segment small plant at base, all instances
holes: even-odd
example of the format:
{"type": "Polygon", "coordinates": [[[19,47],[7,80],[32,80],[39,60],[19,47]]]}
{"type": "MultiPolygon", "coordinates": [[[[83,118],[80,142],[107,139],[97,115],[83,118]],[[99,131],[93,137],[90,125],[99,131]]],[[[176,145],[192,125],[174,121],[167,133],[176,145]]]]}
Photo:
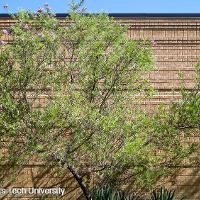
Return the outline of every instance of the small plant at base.
{"type": "Polygon", "coordinates": [[[153,191],[153,193],[151,199],[152,200],[173,200],[177,199],[175,197],[175,191],[171,191],[161,187],[159,190],[158,190],[153,191]]]}
{"type": "Polygon", "coordinates": [[[141,200],[138,196],[132,195],[130,195],[125,192],[124,191],[117,188],[113,187],[109,185],[102,185],[104,186],[97,187],[93,190],[92,199],[93,200],[141,200]]]}

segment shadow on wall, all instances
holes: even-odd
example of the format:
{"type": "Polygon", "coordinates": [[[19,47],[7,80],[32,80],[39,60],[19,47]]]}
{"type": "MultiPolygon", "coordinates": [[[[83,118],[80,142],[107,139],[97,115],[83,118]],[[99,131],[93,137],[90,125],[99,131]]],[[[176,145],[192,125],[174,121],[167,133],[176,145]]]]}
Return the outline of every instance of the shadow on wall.
{"type": "Polygon", "coordinates": [[[3,166],[0,172],[0,180],[4,182],[0,187],[0,200],[17,199],[29,200],[32,199],[36,200],[43,199],[55,199],[76,200],[80,198],[81,192],[73,177],[69,173],[65,172],[66,173],[61,173],[56,170],[56,167],[49,166],[45,165],[28,165],[22,168],[13,170],[7,166],[3,166]],[[48,195],[42,195],[43,191],[52,193],[48,195]],[[64,195],[61,193],[64,192],[64,195]],[[51,189],[53,190],[46,190],[51,189]]]}
{"type": "MultiPolygon", "coordinates": [[[[5,183],[0,185],[0,199],[3,200],[18,199],[28,200],[32,199],[37,200],[49,199],[70,200],[81,200],[85,198],[81,197],[82,193],[79,187],[73,177],[67,172],[62,173],[54,167],[43,164],[35,165],[29,165],[14,170],[6,166],[2,166],[0,172],[0,181],[5,183]],[[49,195],[41,195],[45,189],[53,189],[49,195]],[[17,188],[19,189],[9,191],[9,188],[17,188]],[[35,189],[43,189],[37,193],[35,189]],[[61,195],[64,188],[64,196],[61,195]],[[4,195],[4,189],[6,193],[4,195]]],[[[170,189],[174,189],[178,198],[177,200],[184,198],[184,200],[200,200],[200,168],[183,168],[180,170],[176,170],[173,177],[172,175],[166,182],[161,182],[161,184],[170,189]]],[[[127,187],[127,190],[131,191],[133,187],[127,187]]],[[[129,181],[129,186],[133,186],[134,182],[130,183],[129,181]]],[[[50,190],[45,190],[48,192],[50,190]]]]}
{"type": "Polygon", "coordinates": [[[171,177],[169,181],[172,189],[175,189],[178,199],[189,200],[199,200],[200,198],[200,168],[197,168],[187,167],[185,168],[180,169],[182,170],[177,170],[174,176],[171,177]]]}
{"type": "MultiPolygon", "coordinates": [[[[176,167],[178,168],[173,169],[173,175],[167,178],[163,177],[160,181],[159,179],[157,184],[157,188],[164,187],[170,190],[175,190],[176,198],[176,200],[200,200],[200,168],[198,167],[185,167],[180,169],[180,167],[176,167]]],[[[126,190],[130,192],[130,193],[134,192],[133,186],[134,184],[134,180],[127,185],[126,190]]],[[[148,192],[146,195],[144,194],[145,190],[143,187],[143,192],[141,192],[142,195],[143,193],[144,198],[149,199],[149,197],[148,192]]],[[[139,193],[140,194],[140,191],[138,191],[139,193]]]]}

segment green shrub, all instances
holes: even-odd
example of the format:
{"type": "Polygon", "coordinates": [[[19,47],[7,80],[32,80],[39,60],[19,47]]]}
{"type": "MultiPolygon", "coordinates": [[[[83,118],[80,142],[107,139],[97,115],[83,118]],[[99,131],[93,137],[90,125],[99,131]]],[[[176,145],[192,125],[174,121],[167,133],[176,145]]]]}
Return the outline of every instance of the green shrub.
{"type": "Polygon", "coordinates": [[[92,196],[92,200],[141,200],[141,198],[137,196],[133,195],[130,195],[125,192],[124,191],[117,188],[113,187],[109,185],[103,185],[105,186],[96,187],[93,191],[92,196]]]}
{"type": "MultiPolygon", "coordinates": [[[[126,192],[118,188],[114,187],[110,185],[104,185],[102,186],[98,186],[93,190],[92,195],[92,200],[142,200],[144,199],[140,197],[132,194],[131,195],[126,193],[126,192]]],[[[175,191],[168,190],[162,187],[160,189],[156,190],[153,191],[151,196],[150,200],[176,200],[175,193],[175,191]]],[[[150,199],[146,199],[144,200],[148,200],[150,199]]]]}
{"type": "Polygon", "coordinates": [[[152,195],[151,200],[173,200],[177,199],[175,197],[175,191],[171,191],[164,188],[160,188],[159,190],[154,190],[152,195]]]}

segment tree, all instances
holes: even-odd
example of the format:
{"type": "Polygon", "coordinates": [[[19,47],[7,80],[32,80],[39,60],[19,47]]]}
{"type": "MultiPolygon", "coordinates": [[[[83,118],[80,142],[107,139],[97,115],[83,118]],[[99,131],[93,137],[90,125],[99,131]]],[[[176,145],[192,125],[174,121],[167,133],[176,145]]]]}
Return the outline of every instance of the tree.
{"type": "Polygon", "coordinates": [[[180,127],[176,127],[179,114],[173,115],[176,120],[171,121],[172,114],[166,113],[161,113],[151,116],[141,110],[133,101],[141,100],[152,91],[147,79],[141,78],[143,74],[152,69],[153,59],[151,48],[149,41],[133,41],[126,37],[127,28],[117,23],[105,14],[85,14],[73,12],[61,23],[47,8],[46,12],[40,11],[36,14],[22,11],[15,16],[16,24],[9,30],[4,30],[3,33],[12,36],[12,43],[7,45],[1,41],[0,64],[1,64],[0,77],[1,112],[0,117],[1,149],[6,151],[1,157],[1,163],[12,165],[20,164],[22,165],[30,160],[35,156],[50,163],[59,164],[61,170],[68,170],[75,178],[83,192],[86,199],[92,199],[89,185],[91,176],[95,177],[97,181],[108,181],[118,183],[133,178],[137,187],[152,185],[156,179],[169,171],[168,166],[179,162],[194,151],[193,145],[186,146],[180,142],[179,138],[181,134],[180,127]],[[35,108],[37,101],[42,95],[46,97],[46,102],[42,108],[35,108]],[[155,155],[157,151],[163,152],[159,155],[155,155]]]}

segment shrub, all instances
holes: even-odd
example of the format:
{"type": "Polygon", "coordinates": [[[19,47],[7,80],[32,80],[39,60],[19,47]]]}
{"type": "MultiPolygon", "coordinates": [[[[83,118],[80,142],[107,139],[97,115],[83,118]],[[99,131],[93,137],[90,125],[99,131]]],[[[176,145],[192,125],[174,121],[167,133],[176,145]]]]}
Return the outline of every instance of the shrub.
{"type": "Polygon", "coordinates": [[[152,195],[151,200],[173,200],[177,199],[175,197],[175,191],[171,191],[161,187],[159,190],[154,190],[152,195]]]}
{"type": "Polygon", "coordinates": [[[105,185],[98,187],[98,186],[95,188],[92,194],[92,200],[140,200],[142,199],[138,196],[134,195],[130,195],[128,194],[124,191],[117,188],[113,187],[109,185],[105,185]]]}

